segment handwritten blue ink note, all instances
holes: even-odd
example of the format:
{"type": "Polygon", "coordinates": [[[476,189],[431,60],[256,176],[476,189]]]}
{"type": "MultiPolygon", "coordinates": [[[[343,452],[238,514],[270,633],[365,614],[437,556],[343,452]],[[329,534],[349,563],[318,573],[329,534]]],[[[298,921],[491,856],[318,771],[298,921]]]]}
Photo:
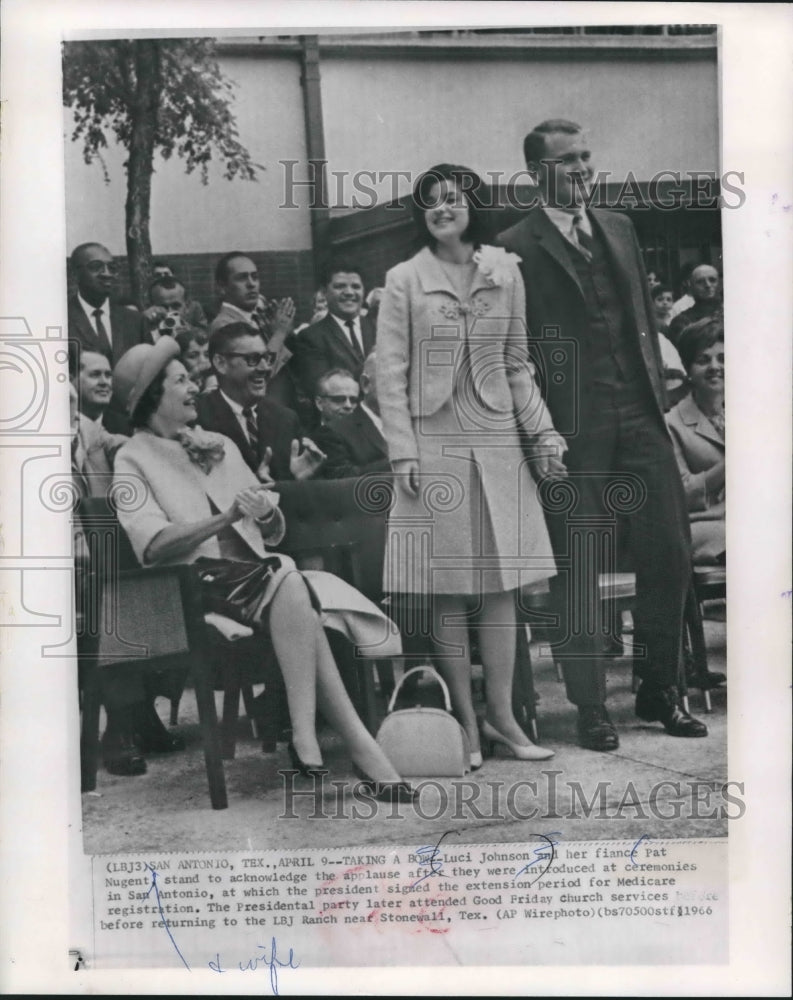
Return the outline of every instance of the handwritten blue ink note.
{"type": "Polygon", "coordinates": [[[637,841],[634,845],[630,853],[630,860],[631,864],[635,867],[637,866],[637,862],[635,860],[635,853],[638,848],[643,841],[651,839],[648,834],[643,834],[637,841]]]}
{"type": "Polygon", "coordinates": [[[442,865],[443,860],[439,850],[440,845],[450,831],[446,831],[441,836],[435,845],[426,845],[417,848],[415,853],[419,858],[418,862],[419,867],[425,867],[429,869],[418,879],[412,884],[411,888],[414,888],[432,875],[439,875],[443,874],[442,865]]]}
{"type": "MultiPolygon", "coordinates": [[[[266,946],[260,944],[256,946],[258,950],[257,954],[252,956],[245,962],[239,962],[238,967],[240,972],[255,971],[262,967],[269,969],[270,984],[273,995],[278,995],[278,970],[284,968],[298,969],[299,963],[295,964],[293,949],[289,948],[288,959],[284,961],[280,960],[277,955],[277,945],[276,938],[272,936],[269,957],[266,946]]],[[[226,973],[222,965],[219,953],[216,953],[215,959],[208,962],[208,968],[217,973],[226,973]]]]}
{"type": "Polygon", "coordinates": [[[539,838],[544,842],[535,848],[532,859],[521,869],[516,872],[513,878],[514,885],[519,876],[529,873],[535,876],[525,887],[528,888],[540,879],[547,871],[555,857],[555,847],[560,842],[552,838],[563,836],[558,832],[554,832],[549,835],[539,834],[532,834],[533,837],[539,838]]]}
{"type": "Polygon", "coordinates": [[[147,899],[153,889],[164,928],[166,931],[175,951],[178,954],[186,969],[190,972],[190,967],[178,947],[172,934],[166,917],[164,913],[157,883],[157,871],[147,864],[145,866],[151,873],[152,883],[146,895],[147,899]]]}

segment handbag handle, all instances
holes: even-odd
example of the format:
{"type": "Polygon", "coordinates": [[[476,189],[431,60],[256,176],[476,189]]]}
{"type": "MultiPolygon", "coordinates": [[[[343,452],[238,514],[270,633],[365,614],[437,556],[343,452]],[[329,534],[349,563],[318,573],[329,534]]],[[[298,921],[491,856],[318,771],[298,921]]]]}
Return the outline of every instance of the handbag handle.
{"type": "Polygon", "coordinates": [[[395,687],[389,702],[387,709],[387,715],[393,711],[399,693],[402,686],[409,676],[418,672],[422,673],[426,672],[432,674],[434,678],[439,684],[443,692],[446,711],[451,713],[451,706],[449,690],[445,682],[439,673],[431,666],[417,666],[406,671],[395,687]]]}

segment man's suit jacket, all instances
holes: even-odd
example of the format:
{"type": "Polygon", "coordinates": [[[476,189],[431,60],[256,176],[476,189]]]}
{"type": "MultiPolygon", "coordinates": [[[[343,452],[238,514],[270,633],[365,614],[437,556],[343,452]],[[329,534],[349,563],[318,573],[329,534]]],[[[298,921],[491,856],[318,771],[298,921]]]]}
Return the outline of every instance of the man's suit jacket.
{"type": "Polygon", "coordinates": [[[110,303],[111,351],[109,355],[104,345],[102,345],[92,325],[77,298],[73,297],[68,300],[68,339],[78,342],[82,350],[96,352],[107,356],[113,367],[122,355],[133,346],[141,343],[152,344],[152,337],[141,314],[128,308],[110,303]]]}
{"type": "Polygon", "coordinates": [[[77,449],[75,458],[80,471],[85,478],[89,496],[105,496],[112,482],[113,472],[112,462],[115,452],[130,439],[125,435],[109,433],[104,426],[99,426],[80,412],[78,419],[77,449]]]}
{"type": "Polygon", "coordinates": [[[239,449],[246,463],[255,473],[261,462],[267,447],[272,449],[270,472],[274,480],[289,480],[293,478],[289,468],[292,439],[301,439],[302,433],[297,415],[291,410],[264,397],[257,405],[258,453],[254,452],[233,411],[218,389],[199,396],[197,400],[198,424],[206,430],[221,433],[233,440],[239,449]]]}
{"type": "MultiPolygon", "coordinates": [[[[316,393],[316,383],[319,377],[334,368],[343,368],[349,370],[356,380],[360,379],[363,363],[352,347],[346,335],[332,316],[328,313],[324,318],[301,331],[290,345],[294,356],[289,365],[306,396],[313,400],[316,393]]],[[[374,350],[376,334],[375,324],[366,316],[360,316],[360,324],[364,358],[374,350]]]]}
{"type": "MultiPolygon", "coordinates": [[[[498,236],[497,243],[520,256],[526,294],[526,320],[529,332],[529,345],[556,429],[567,437],[574,437],[582,421],[586,421],[591,388],[588,384],[584,365],[589,329],[585,298],[574,267],[572,255],[577,252],[562,236],[544,211],[538,207],[529,210],[521,221],[498,236]]],[[[638,342],[647,380],[647,390],[657,404],[657,418],[662,421],[665,405],[663,370],[652,305],[640,250],[632,224],[625,216],[595,208],[588,213],[603,239],[612,262],[630,336],[638,342]]]]}
{"type": "Polygon", "coordinates": [[[313,440],[328,456],[320,471],[322,477],[328,479],[355,477],[371,472],[384,472],[390,470],[386,441],[371,419],[362,409],[358,408],[353,412],[338,419],[332,426],[323,426],[314,435],[313,440]]]}

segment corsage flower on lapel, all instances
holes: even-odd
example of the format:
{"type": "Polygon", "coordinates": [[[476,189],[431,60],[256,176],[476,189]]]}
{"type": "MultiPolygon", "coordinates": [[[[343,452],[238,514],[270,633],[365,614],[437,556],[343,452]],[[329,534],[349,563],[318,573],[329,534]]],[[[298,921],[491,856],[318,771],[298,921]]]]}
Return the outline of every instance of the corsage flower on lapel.
{"type": "Polygon", "coordinates": [[[489,245],[483,245],[473,254],[473,259],[489,287],[498,287],[504,285],[508,278],[511,265],[520,263],[521,257],[502,248],[489,245]]]}
{"type": "Polygon", "coordinates": [[[223,460],[225,452],[222,435],[206,431],[199,427],[192,429],[185,428],[179,432],[176,439],[185,449],[191,461],[198,465],[204,473],[208,475],[213,467],[223,460]]]}

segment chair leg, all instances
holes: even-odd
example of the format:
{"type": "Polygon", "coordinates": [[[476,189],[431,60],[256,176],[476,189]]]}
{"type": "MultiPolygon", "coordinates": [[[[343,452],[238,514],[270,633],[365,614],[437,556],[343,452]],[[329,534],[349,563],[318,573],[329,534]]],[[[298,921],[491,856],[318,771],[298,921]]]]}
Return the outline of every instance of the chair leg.
{"type": "Polygon", "coordinates": [[[214,695],[213,685],[209,667],[201,651],[196,651],[193,657],[193,671],[195,691],[202,736],[210,798],[213,809],[224,809],[228,807],[228,803],[214,695]]]}
{"type": "Polygon", "coordinates": [[[82,684],[81,757],[81,792],[88,792],[96,789],[100,750],[99,739],[100,698],[96,664],[87,659],[79,667],[82,684]]]}
{"type": "Polygon", "coordinates": [[[178,723],[178,715],[181,696],[177,698],[170,698],[170,713],[169,720],[170,726],[176,726],[178,723]]]}
{"type": "Polygon", "coordinates": [[[538,740],[538,732],[536,720],[536,706],[537,698],[534,684],[530,648],[525,625],[519,623],[517,627],[516,646],[516,659],[513,680],[513,713],[519,723],[530,735],[534,740],[538,740]]]}
{"type": "Polygon", "coordinates": [[[246,684],[241,686],[241,692],[247,717],[249,721],[254,739],[259,738],[259,728],[256,713],[255,699],[252,685],[246,684]]]}
{"type": "Polygon", "coordinates": [[[699,602],[692,583],[687,596],[685,612],[686,648],[691,660],[692,674],[692,681],[702,692],[706,712],[712,711],[709,687],[707,679],[708,670],[707,651],[699,602]]]}
{"type": "Polygon", "coordinates": [[[231,666],[226,673],[224,684],[223,711],[221,729],[221,752],[223,759],[234,759],[236,747],[236,730],[238,718],[240,692],[241,684],[238,670],[231,666]]]}

